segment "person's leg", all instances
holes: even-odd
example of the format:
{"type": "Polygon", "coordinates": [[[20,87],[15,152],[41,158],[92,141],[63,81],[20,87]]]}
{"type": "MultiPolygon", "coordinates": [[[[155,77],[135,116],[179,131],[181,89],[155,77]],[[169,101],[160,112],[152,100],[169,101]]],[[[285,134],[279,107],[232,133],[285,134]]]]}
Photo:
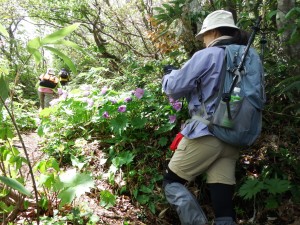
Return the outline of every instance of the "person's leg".
{"type": "Polygon", "coordinates": [[[224,150],[221,155],[221,158],[220,158],[214,162],[207,172],[207,180],[210,192],[211,199],[213,208],[215,213],[215,225],[235,225],[235,214],[234,210],[233,199],[235,179],[235,165],[238,158],[238,150],[234,147],[228,145],[224,143],[224,150]]]}
{"type": "Polygon", "coordinates": [[[40,109],[44,109],[45,105],[44,104],[44,100],[45,96],[43,92],[39,92],[38,90],[39,99],[40,103],[40,109]]]}
{"type": "Polygon", "coordinates": [[[44,107],[46,108],[50,107],[50,103],[54,98],[54,94],[52,93],[45,93],[44,107]]]}
{"type": "Polygon", "coordinates": [[[182,139],[169,164],[164,177],[164,184],[163,184],[167,201],[174,207],[183,225],[201,225],[208,224],[207,219],[197,200],[187,189],[184,185],[187,181],[190,181],[207,170],[207,169],[218,157],[221,153],[220,146],[222,143],[217,139],[211,136],[204,137],[191,140],[184,138],[182,139]]]}

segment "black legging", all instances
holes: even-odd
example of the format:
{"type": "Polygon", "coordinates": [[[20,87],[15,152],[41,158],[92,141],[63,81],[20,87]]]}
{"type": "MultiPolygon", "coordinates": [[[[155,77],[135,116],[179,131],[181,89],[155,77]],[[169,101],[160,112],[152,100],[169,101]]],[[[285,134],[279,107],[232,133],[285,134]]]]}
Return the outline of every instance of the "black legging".
{"type": "Polygon", "coordinates": [[[234,185],[230,185],[218,183],[211,183],[213,184],[208,184],[209,189],[213,208],[215,212],[215,217],[232,217],[234,221],[235,219],[235,215],[233,203],[234,185]]]}

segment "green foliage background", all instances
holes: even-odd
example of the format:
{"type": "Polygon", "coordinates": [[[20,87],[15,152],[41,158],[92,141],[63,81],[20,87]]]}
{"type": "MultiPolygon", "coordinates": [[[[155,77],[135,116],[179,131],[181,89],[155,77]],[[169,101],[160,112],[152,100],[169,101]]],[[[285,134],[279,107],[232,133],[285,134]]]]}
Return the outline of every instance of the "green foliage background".
{"type": "MultiPolygon", "coordinates": [[[[260,33],[253,44],[263,56],[266,79],[267,103],[264,112],[263,131],[259,140],[248,149],[243,149],[237,168],[237,181],[235,198],[237,215],[244,222],[252,218],[257,210],[261,212],[253,217],[257,223],[264,224],[270,216],[276,216],[278,223],[285,223],[283,206],[298,207],[300,202],[299,173],[299,96],[300,80],[299,57],[293,57],[293,49],[299,49],[299,0],[284,15],[287,24],[284,28],[279,27],[276,16],[279,12],[277,2],[222,1],[206,2],[177,0],[152,4],[147,1],[132,1],[120,5],[98,0],[93,4],[89,1],[47,1],[28,0],[23,1],[1,1],[2,11],[0,31],[1,35],[0,80],[0,143],[2,182],[5,186],[0,186],[5,199],[10,199],[9,189],[15,190],[26,207],[25,179],[19,168],[23,165],[28,165],[28,161],[13,144],[17,136],[15,124],[23,132],[36,130],[43,139],[41,150],[48,156],[33,168],[41,175],[37,179],[40,196],[38,204],[42,214],[48,210],[53,198],[58,202],[52,206],[60,210],[68,204],[73,204],[73,212],[61,211],[56,218],[40,217],[44,221],[80,221],[79,224],[97,224],[97,219],[89,210],[77,211],[76,199],[86,192],[93,190],[95,180],[107,180],[113,191],[96,190],[101,206],[108,208],[115,206],[117,196],[125,194],[131,197],[133,202],[144,207],[145,214],[158,215],[168,207],[161,188],[163,170],[172,154],[168,147],[181,125],[188,117],[184,99],[182,110],[176,111],[161,91],[162,68],[169,63],[179,67],[196,51],[204,46],[194,38],[206,15],[213,10],[224,8],[232,10],[239,26],[248,31],[259,14],[263,16],[260,33]],[[71,72],[71,82],[64,88],[63,93],[51,108],[38,112],[39,105],[35,85],[38,77],[47,67],[68,68],[71,72]],[[29,19],[36,27],[35,33],[27,33],[26,25],[19,22],[29,19]],[[64,176],[66,167],[74,168],[71,181],[64,176]],[[98,145],[97,152],[88,150],[87,146],[96,141],[98,145]],[[140,99],[134,94],[138,87],[145,92],[140,99]],[[175,123],[170,122],[169,115],[176,115],[175,123]],[[104,152],[104,157],[98,160],[98,151],[104,152]],[[259,44],[267,40],[265,50],[259,44]],[[99,164],[105,168],[98,174],[99,164]],[[29,16],[22,16],[25,10],[29,16]],[[287,32],[289,38],[283,39],[287,32]],[[8,111],[13,113],[10,118],[8,111]]],[[[0,210],[5,215],[19,211],[17,204],[1,201],[0,210]]],[[[205,178],[201,177],[191,184],[190,188],[196,187],[206,196],[205,178]]],[[[167,221],[173,219],[176,225],[176,215],[171,211],[167,221]]],[[[208,197],[199,199],[205,206],[209,204],[208,197]]],[[[9,216],[3,216],[2,221],[14,221],[9,216]]],[[[210,216],[211,208],[207,207],[206,211],[210,216]]],[[[294,221],[292,216],[288,222],[294,221]]]]}

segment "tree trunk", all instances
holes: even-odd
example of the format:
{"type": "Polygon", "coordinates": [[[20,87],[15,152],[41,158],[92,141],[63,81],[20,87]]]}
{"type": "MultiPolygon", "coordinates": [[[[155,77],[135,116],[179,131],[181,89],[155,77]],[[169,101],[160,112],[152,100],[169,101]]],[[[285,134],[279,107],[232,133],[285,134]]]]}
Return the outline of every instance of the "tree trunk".
{"type": "Polygon", "coordinates": [[[292,32],[291,25],[291,24],[295,24],[295,21],[292,21],[285,18],[286,14],[293,8],[295,7],[295,0],[278,0],[277,13],[276,18],[277,26],[278,30],[283,30],[283,32],[280,37],[280,39],[283,49],[284,53],[291,59],[298,59],[298,55],[300,50],[300,42],[299,42],[292,44],[288,42],[290,40],[292,32]]]}

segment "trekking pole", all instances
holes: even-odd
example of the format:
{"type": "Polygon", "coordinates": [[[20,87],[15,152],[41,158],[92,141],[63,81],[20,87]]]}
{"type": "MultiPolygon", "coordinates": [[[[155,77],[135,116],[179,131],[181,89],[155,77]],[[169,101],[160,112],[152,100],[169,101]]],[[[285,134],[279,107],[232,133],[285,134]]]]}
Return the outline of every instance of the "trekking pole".
{"type": "Polygon", "coordinates": [[[231,94],[237,82],[240,75],[241,70],[242,71],[246,56],[249,50],[249,49],[253,42],[256,34],[259,30],[260,23],[262,19],[262,18],[260,15],[256,22],[254,26],[252,27],[253,31],[251,34],[250,39],[249,37],[248,43],[245,50],[243,54],[240,62],[237,68],[234,69],[233,72],[235,75],[233,79],[233,81],[230,87],[229,94],[231,94]]]}
{"type": "Polygon", "coordinates": [[[256,34],[259,30],[260,23],[262,19],[262,18],[260,15],[255,24],[252,28],[253,30],[251,34],[244,52],[243,53],[241,60],[238,66],[231,71],[234,75],[233,80],[230,86],[229,92],[225,93],[223,93],[222,98],[222,100],[226,103],[227,109],[228,118],[231,120],[232,118],[230,110],[230,105],[229,103],[231,99],[231,94],[237,82],[241,75],[240,74],[243,68],[246,57],[247,54],[254,40],[256,34]]]}
{"type": "Polygon", "coordinates": [[[265,46],[267,42],[266,37],[266,33],[264,32],[262,32],[262,37],[260,42],[261,46],[261,52],[260,57],[263,64],[264,58],[264,56],[265,46]]]}

